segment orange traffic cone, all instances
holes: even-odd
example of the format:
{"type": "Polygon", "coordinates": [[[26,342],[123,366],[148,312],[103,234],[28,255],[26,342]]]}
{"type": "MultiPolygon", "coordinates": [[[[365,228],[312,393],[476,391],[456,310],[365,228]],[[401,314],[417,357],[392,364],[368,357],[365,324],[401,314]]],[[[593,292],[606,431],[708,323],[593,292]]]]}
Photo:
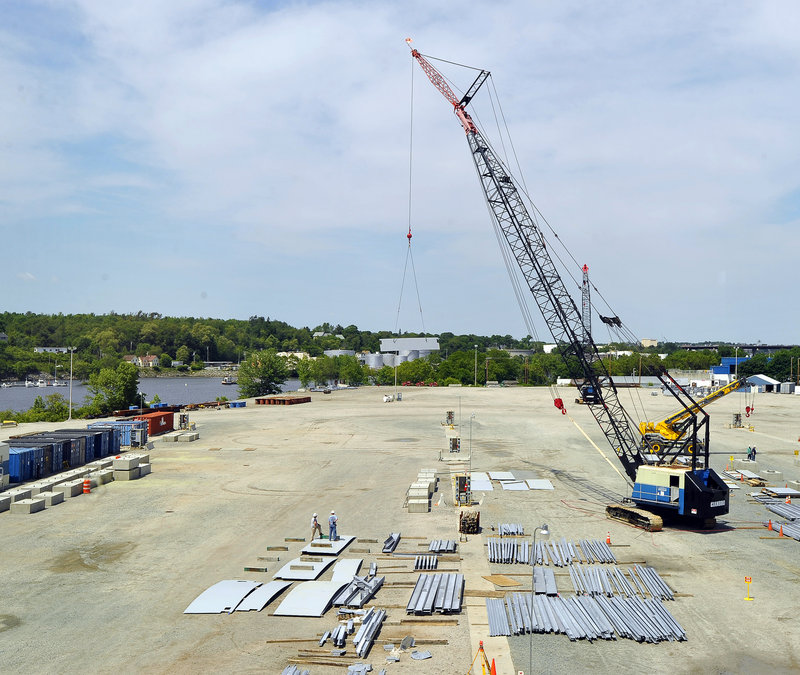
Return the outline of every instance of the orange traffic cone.
{"type": "Polygon", "coordinates": [[[791,497],[789,496],[787,496],[785,500],[785,504],[790,505],[791,505],[791,497]]]}
{"type": "Polygon", "coordinates": [[[609,545],[611,544],[610,532],[611,531],[607,532],[606,544],[609,545]]]}
{"type": "Polygon", "coordinates": [[[772,531],[773,529],[771,521],[771,518],[768,522],[768,530],[772,531]]]}
{"type": "Polygon", "coordinates": [[[83,494],[87,494],[91,493],[91,483],[89,478],[85,478],[83,482],[83,494]]]}
{"type": "Polygon", "coordinates": [[[781,523],[779,533],[780,538],[784,536],[783,532],[783,528],[781,523]]]}
{"type": "Polygon", "coordinates": [[[491,675],[497,675],[497,673],[495,664],[495,660],[493,657],[492,662],[490,672],[491,675]]]}

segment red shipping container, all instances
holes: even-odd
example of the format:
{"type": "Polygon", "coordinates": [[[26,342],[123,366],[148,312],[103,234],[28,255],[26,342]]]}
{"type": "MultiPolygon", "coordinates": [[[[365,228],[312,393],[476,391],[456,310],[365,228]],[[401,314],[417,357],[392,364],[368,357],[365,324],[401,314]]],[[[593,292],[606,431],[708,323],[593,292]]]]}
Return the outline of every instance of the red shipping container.
{"type": "Polygon", "coordinates": [[[148,435],[153,436],[174,430],[174,412],[154,412],[134,417],[134,419],[147,421],[148,425],[148,435]]]}

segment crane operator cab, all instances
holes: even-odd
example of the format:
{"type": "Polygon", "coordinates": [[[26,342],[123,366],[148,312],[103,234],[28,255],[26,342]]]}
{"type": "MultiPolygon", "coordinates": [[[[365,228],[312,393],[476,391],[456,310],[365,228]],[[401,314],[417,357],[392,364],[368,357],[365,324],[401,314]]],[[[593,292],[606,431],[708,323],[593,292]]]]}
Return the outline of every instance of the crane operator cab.
{"type": "Polygon", "coordinates": [[[631,498],[639,506],[666,515],[672,514],[705,521],[709,521],[728,512],[729,504],[729,488],[713,469],[701,469],[693,471],[689,467],[663,466],[647,466],[643,465],[638,468],[631,498]]]}

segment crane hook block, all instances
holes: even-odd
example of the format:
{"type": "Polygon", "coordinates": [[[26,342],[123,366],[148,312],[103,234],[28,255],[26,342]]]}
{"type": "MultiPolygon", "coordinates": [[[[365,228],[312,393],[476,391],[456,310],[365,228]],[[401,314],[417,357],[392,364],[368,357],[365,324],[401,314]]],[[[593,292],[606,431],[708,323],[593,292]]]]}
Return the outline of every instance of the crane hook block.
{"type": "Polygon", "coordinates": [[[563,401],[561,398],[558,398],[554,399],[554,404],[557,409],[564,410],[564,406],[563,401]]]}
{"type": "Polygon", "coordinates": [[[751,410],[750,406],[746,406],[745,410],[746,412],[746,417],[749,417],[751,412],[751,410]]]}

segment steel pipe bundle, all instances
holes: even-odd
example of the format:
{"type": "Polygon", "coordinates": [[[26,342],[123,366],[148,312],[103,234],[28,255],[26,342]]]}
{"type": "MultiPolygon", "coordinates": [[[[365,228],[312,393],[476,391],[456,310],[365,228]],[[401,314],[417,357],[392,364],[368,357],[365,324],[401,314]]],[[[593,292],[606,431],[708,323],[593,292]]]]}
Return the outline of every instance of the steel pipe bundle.
{"type": "Polygon", "coordinates": [[[438,557],[434,555],[428,556],[420,555],[416,556],[414,570],[432,570],[437,569],[438,565],[438,557]]]}
{"type": "Polygon", "coordinates": [[[460,612],[464,581],[463,574],[436,574],[419,575],[406,609],[408,614],[430,614],[434,612],[445,613],[460,612]]]}
{"type": "Polygon", "coordinates": [[[792,504],[786,504],[775,499],[774,503],[770,503],[766,504],[768,509],[772,512],[787,520],[794,521],[800,521],[800,506],[792,504]]]}
{"type": "Polygon", "coordinates": [[[686,640],[686,633],[659,601],[650,599],[597,596],[534,596],[532,605],[530,594],[513,593],[507,595],[505,605],[498,599],[487,599],[487,611],[491,635],[523,634],[528,632],[565,634],[573,641],[583,639],[591,641],[600,639],[611,640],[618,636],[643,642],[678,641],[686,640]]]}
{"type": "Polygon", "coordinates": [[[356,648],[356,654],[363,659],[369,651],[375,638],[386,615],[386,611],[372,608],[364,615],[362,624],[352,641],[356,648]]]}

